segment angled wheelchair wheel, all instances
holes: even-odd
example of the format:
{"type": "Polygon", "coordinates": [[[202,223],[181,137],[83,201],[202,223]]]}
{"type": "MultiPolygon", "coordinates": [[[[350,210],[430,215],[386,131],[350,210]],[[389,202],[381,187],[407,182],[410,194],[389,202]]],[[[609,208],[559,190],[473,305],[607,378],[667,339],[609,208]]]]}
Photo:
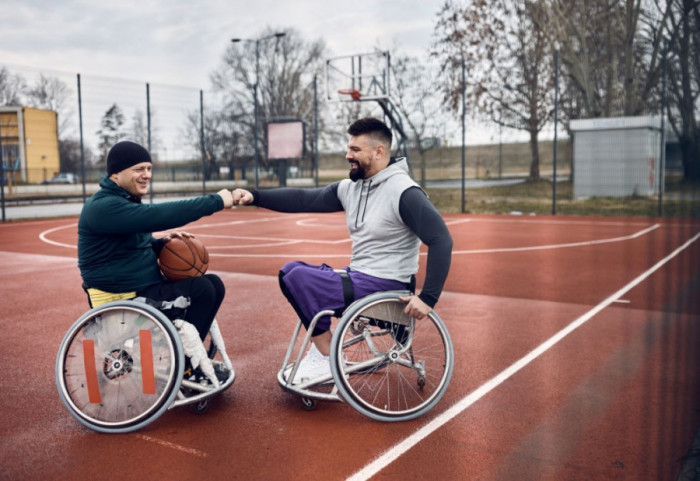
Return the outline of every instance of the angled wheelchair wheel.
{"type": "Polygon", "coordinates": [[[111,433],[123,433],[137,430],[154,421],[172,404],[181,384],[184,361],[183,350],[176,329],[164,315],[148,305],[131,301],[114,301],[90,310],[78,319],[66,334],[60,346],[56,363],[56,380],[60,398],[72,416],[84,425],[98,432],[111,433]]]}
{"type": "Polygon", "coordinates": [[[443,322],[436,313],[432,312],[427,320],[416,321],[402,312],[406,305],[398,299],[408,292],[392,291],[373,294],[357,301],[350,306],[340,320],[332,341],[330,357],[332,372],[341,397],[357,410],[373,419],[383,421],[403,421],[416,418],[430,410],[443,396],[449,384],[453,368],[453,346],[448,332],[443,322]]]}

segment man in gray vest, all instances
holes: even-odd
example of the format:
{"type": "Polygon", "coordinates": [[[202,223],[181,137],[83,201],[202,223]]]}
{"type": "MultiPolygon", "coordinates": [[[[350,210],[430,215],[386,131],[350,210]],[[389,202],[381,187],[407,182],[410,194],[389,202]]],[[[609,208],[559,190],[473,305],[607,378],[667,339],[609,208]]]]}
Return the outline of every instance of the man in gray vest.
{"type": "MultiPolygon", "coordinates": [[[[345,211],[347,224],[352,242],[352,258],[342,277],[328,265],[312,265],[299,261],[289,262],[279,272],[280,288],[307,328],[315,315],[322,310],[339,311],[355,300],[379,291],[413,289],[418,265],[420,243],[425,243],[428,248],[425,282],[420,294],[401,298],[406,304],[404,313],[419,320],[425,319],[437,302],[449,271],[453,241],[440,214],[428,199],[424,191],[411,179],[405,158],[391,159],[392,132],[382,121],[372,118],[364,118],[353,123],[348,130],[350,137],[346,158],[350,165],[349,178],[321,188],[309,189],[294,189],[288,188],[254,191],[239,189],[233,191],[234,205],[254,205],[281,212],[330,212],[345,211]],[[351,280],[351,290],[344,281],[341,277],[351,280]]],[[[312,334],[312,346],[300,364],[294,382],[315,378],[330,373],[329,357],[331,337],[331,319],[327,317],[319,320],[312,334]]]]}

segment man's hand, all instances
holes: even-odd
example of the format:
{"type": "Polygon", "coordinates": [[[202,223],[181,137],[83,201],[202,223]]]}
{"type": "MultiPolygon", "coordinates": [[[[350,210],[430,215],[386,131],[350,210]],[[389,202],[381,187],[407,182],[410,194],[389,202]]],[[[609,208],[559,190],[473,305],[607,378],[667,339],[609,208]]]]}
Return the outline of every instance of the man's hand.
{"type": "Polygon", "coordinates": [[[232,192],[233,201],[233,205],[248,205],[252,203],[254,199],[252,193],[244,189],[237,189],[232,192]]]}
{"type": "Polygon", "coordinates": [[[426,319],[429,314],[432,310],[432,308],[423,302],[418,296],[414,295],[409,295],[411,296],[399,297],[399,300],[407,303],[407,304],[403,312],[407,315],[417,320],[421,321],[426,319]]]}
{"type": "Polygon", "coordinates": [[[167,234],[162,238],[166,243],[170,241],[171,239],[176,238],[192,238],[196,237],[192,234],[188,232],[184,231],[174,231],[172,232],[167,234]]]}
{"type": "Polygon", "coordinates": [[[230,191],[226,189],[222,189],[217,193],[222,199],[224,203],[224,208],[231,208],[234,204],[233,196],[231,192],[232,191],[230,191]]]}

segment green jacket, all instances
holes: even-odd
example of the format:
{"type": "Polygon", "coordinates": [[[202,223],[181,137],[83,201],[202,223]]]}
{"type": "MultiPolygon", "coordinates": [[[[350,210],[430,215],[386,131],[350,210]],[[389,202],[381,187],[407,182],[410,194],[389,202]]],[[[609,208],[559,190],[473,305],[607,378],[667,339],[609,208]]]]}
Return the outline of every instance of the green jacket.
{"type": "Polygon", "coordinates": [[[164,242],[152,236],[152,232],[175,229],[223,209],[223,201],[220,196],[213,194],[192,199],[155,204],[142,204],[140,198],[136,198],[106,177],[99,182],[101,189],[88,200],[83,207],[78,224],[78,265],[85,286],[116,293],[138,291],[164,280],[157,263],[157,257],[164,242]]]}

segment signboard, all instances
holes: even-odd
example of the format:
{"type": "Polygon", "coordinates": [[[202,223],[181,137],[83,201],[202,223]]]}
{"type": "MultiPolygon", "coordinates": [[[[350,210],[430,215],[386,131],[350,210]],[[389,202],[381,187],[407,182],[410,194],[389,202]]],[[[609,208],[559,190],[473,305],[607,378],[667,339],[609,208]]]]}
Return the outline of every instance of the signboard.
{"type": "Polygon", "coordinates": [[[267,127],[268,149],[267,158],[271,160],[292,159],[297,159],[302,157],[304,152],[304,123],[300,120],[292,119],[294,120],[274,121],[268,122],[267,127]]]}

